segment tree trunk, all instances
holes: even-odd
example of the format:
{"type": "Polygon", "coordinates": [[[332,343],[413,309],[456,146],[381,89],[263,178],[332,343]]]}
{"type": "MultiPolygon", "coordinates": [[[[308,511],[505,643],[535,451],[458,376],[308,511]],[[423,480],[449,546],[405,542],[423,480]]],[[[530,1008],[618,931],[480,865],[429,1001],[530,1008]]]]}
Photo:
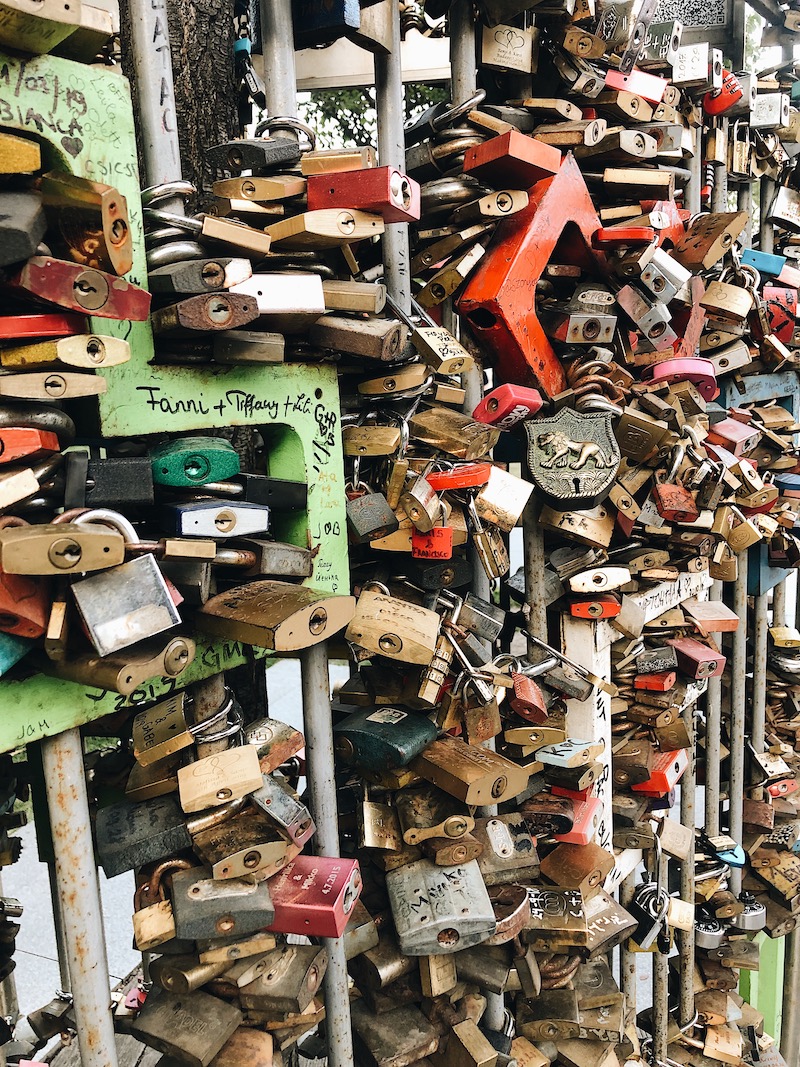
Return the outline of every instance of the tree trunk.
{"type": "MultiPolygon", "coordinates": [[[[176,106],[183,176],[199,189],[197,200],[186,205],[190,212],[207,207],[211,200],[211,184],[216,176],[205,162],[205,149],[237,135],[237,105],[233,53],[234,34],[233,21],[233,0],[167,0],[175,88],[176,106]]],[[[121,0],[123,72],[131,82],[134,104],[136,108],[136,88],[128,44],[129,38],[130,0],[121,0]]]]}

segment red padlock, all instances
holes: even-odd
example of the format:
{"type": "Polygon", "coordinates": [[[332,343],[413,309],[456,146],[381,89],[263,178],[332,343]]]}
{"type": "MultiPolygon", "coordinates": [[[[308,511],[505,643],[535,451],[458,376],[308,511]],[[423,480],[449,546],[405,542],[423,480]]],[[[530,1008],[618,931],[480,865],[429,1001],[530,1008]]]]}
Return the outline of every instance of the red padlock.
{"type": "Polygon", "coordinates": [[[416,530],[412,530],[411,546],[411,554],[413,558],[440,560],[448,560],[452,558],[453,550],[453,528],[448,526],[436,526],[426,533],[421,533],[416,530]]]}
{"type": "Polygon", "coordinates": [[[9,427],[0,427],[0,465],[25,460],[31,462],[41,458],[43,454],[59,451],[59,438],[54,432],[33,427],[9,427]]]}
{"type": "Polygon", "coordinates": [[[616,226],[599,228],[593,235],[592,240],[593,246],[604,251],[619,248],[648,245],[655,240],[656,232],[652,227],[620,224],[616,226]]]}
{"type": "Polygon", "coordinates": [[[602,814],[602,802],[597,796],[589,796],[575,803],[574,814],[574,823],[572,829],[567,833],[554,835],[555,841],[584,845],[589,844],[595,836],[602,814]]]}
{"type": "Polygon", "coordinates": [[[788,346],[792,344],[796,322],[798,294],[796,289],[773,285],[764,285],[762,293],[772,333],[788,346]]]}
{"type": "Polygon", "coordinates": [[[479,487],[487,484],[491,473],[492,463],[470,462],[455,465],[444,470],[433,470],[426,474],[426,480],[435,491],[454,490],[479,487]]]}
{"type": "Polygon", "coordinates": [[[41,339],[87,333],[87,322],[85,317],[67,312],[52,312],[21,315],[0,315],[0,339],[15,339],[34,338],[41,339]]]}
{"type": "Polygon", "coordinates": [[[547,721],[548,713],[544,697],[540,688],[533,678],[518,672],[512,671],[511,676],[513,687],[509,700],[509,705],[516,714],[527,721],[540,725],[547,721]]]}
{"type": "Polygon", "coordinates": [[[472,412],[472,418],[477,421],[496,426],[501,429],[509,429],[534,415],[541,409],[543,402],[541,395],[537,389],[511,384],[503,384],[486,394],[472,412]]]}
{"type": "Polygon", "coordinates": [[[631,790],[649,796],[662,797],[670,793],[674,789],[688,766],[688,752],[684,748],[661,753],[656,756],[650,778],[644,783],[631,785],[631,790]]]}
{"type": "Polygon", "coordinates": [[[708,91],[703,97],[702,106],[705,113],[713,116],[722,115],[739,102],[743,97],[744,90],[739,80],[733,72],[726,69],[723,72],[721,88],[708,91]]]}
{"type": "Polygon", "coordinates": [[[362,883],[358,861],[345,859],[299,855],[268,882],[275,913],[274,922],[265,929],[272,932],[334,938],[342,936],[353,906],[361,893],[362,883]]]}
{"type": "Polygon", "coordinates": [[[658,471],[656,475],[657,480],[651,491],[653,501],[660,516],[667,522],[690,523],[696,521],[700,513],[694,497],[689,489],[682,484],[658,480],[662,476],[658,471]]]}
{"type": "Polygon", "coordinates": [[[771,783],[766,786],[767,791],[772,798],[779,798],[788,796],[797,791],[800,786],[800,783],[795,779],[783,779],[778,781],[771,783]]]}
{"type": "Polygon", "coordinates": [[[568,605],[571,617],[587,619],[613,618],[621,613],[621,604],[612,594],[601,594],[593,598],[573,601],[568,605]]]}
{"type": "Polygon", "coordinates": [[[554,175],[560,169],[562,157],[559,149],[516,130],[510,130],[467,149],[463,166],[464,172],[490,184],[495,188],[528,189],[541,179],[554,175]]]}
{"type": "Polygon", "coordinates": [[[318,175],[309,175],[307,179],[308,211],[329,208],[343,208],[363,210],[381,215],[385,222],[400,223],[418,220],[421,213],[420,198],[421,192],[419,183],[394,167],[387,166],[344,172],[335,172],[318,175]]]}
{"type": "Polygon", "coordinates": [[[660,672],[636,675],[634,679],[634,689],[657,692],[667,692],[675,686],[677,677],[675,670],[660,672]]]}
{"type": "MultiPolygon", "coordinates": [[[[50,613],[51,600],[46,579],[19,574],[6,573],[0,569],[0,631],[16,636],[32,639],[40,637],[46,630],[50,613]]],[[[0,529],[24,527],[29,525],[24,519],[4,515],[0,520],[0,529]]]]}
{"type": "Polygon", "coordinates": [[[682,638],[668,639],[665,643],[675,648],[679,671],[691,678],[700,679],[722,676],[726,662],[726,657],[720,653],[716,652],[707,645],[693,638],[683,637],[682,638]]]}
{"type": "Polygon", "coordinates": [[[144,289],[110,273],[48,256],[36,256],[29,259],[16,275],[7,283],[10,291],[27,293],[75,313],[119,320],[146,321],[150,314],[151,294],[144,289]]]}

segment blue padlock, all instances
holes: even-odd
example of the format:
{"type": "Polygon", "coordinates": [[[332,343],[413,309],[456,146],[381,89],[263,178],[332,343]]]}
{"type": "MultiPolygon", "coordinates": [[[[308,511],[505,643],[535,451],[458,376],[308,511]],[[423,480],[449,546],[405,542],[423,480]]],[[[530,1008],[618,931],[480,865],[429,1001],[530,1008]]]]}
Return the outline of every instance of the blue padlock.
{"type": "Polygon", "coordinates": [[[767,253],[756,249],[744,249],[741,256],[741,264],[754,267],[761,275],[778,276],[786,263],[786,257],[780,255],[767,253]]]}
{"type": "Polygon", "coordinates": [[[4,632],[0,632],[0,677],[6,673],[28,653],[35,643],[33,640],[12,635],[4,632]]]}

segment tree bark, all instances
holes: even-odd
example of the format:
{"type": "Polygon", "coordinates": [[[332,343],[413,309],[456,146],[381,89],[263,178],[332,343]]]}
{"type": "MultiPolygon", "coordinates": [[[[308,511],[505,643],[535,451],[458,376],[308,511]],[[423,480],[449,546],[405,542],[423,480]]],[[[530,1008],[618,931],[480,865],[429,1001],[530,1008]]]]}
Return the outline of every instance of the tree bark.
{"type": "MultiPolygon", "coordinates": [[[[233,51],[234,36],[233,19],[233,0],[167,0],[175,88],[176,106],[183,176],[198,189],[198,197],[186,205],[190,213],[207,207],[211,201],[211,185],[216,176],[205,161],[205,149],[236,136],[238,123],[233,51]]],[[[130,0],[121,0],[122,50],[122,69],[131,84],[135,110],[136,106],[136,89],[129,47],[130,0]]]]}

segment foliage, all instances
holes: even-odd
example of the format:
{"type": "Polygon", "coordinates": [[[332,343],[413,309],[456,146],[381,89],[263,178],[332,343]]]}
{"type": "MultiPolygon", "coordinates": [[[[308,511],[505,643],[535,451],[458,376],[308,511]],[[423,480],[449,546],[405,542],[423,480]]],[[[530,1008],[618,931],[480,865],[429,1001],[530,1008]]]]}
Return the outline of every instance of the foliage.
{"type": "MultiPolygon", "coordinates": [[[[318,137],[318,146],[324,148],[377,144],[377,115],[375,107],[375,86],[361,88],[346,88],[314,91],[309,95],[309,99],[301,105],[301,118],[316,130],[318,137]]],[[[447,88],[418,82],[405,84],[405,119],[412,118],[433,103],[447,99],[447,88]]]]}

